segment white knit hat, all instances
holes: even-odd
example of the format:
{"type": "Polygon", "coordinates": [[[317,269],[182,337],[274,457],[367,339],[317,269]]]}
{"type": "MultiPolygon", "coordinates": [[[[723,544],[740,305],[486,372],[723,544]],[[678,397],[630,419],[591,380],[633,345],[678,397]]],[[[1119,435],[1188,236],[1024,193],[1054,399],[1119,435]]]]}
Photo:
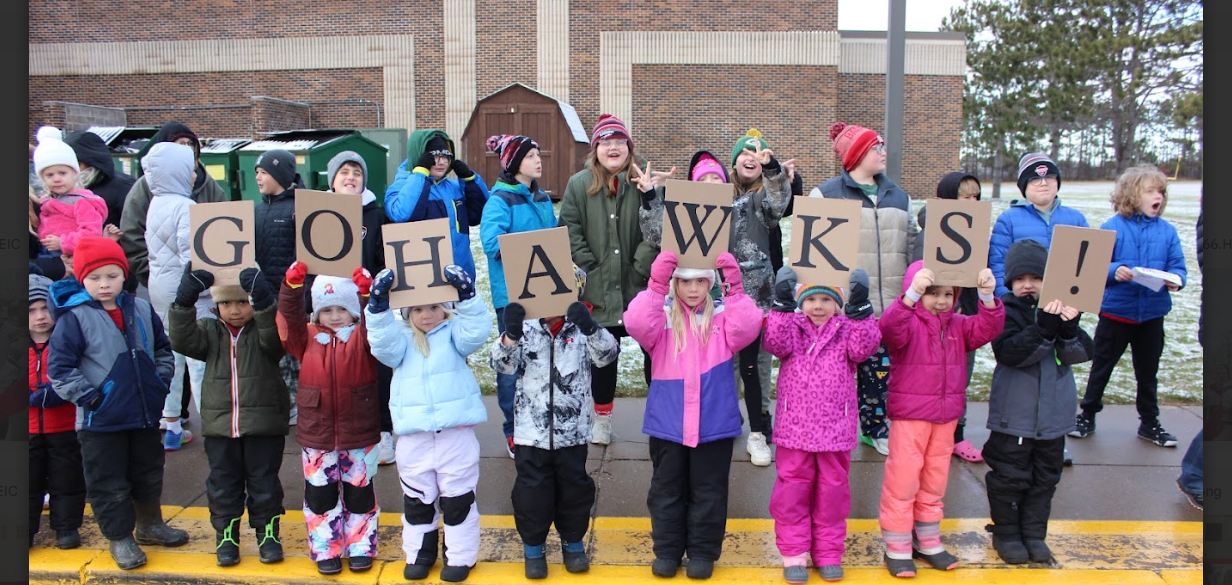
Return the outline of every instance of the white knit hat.
{"type": "Polygon", "coordinates": [[[316,324],[318,314],[322,309],[335,306],[339,306],[347,310],[356,320],[360,319],[361,312],[358,287],[351,279],[333,276],[317,275],[311,288],[312,304],[312,321],[316,324]]]}
{"type": "Polygon", "coordinates": [[[72,147],[63,142],[61,130],[50,126],[43,126],[38,131],[36,135],[38,143],[33,156],[36,174],[41,176],[41,171],[48,167],[56,165],[65,165],[71,167],[75,173],[79,170],[78,160],[72,147]]]}
{"type": "Polygon", "coordinates": [[[682,279],[687,279],[704,278],[708,280],[712,288],[717,280],[717,274],[715,270],[677,267],[673,273],[673,278],[682,279]]]}

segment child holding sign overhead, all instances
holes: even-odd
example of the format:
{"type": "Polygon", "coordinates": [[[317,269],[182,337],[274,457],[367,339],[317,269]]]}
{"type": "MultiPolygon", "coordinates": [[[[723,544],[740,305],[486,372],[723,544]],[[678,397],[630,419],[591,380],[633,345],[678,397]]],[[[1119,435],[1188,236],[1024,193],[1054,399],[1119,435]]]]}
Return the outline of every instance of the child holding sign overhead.
{"type": "Polygon", "coordinates": [[[479,477],[479,444],[473,427],[488,420],[478,384],[466,360],[487,341],[493,323],[482,299],[476,296],[473,280],[460,265],[445,266],[444,277],[458,291],[459,303],[438,303],[404,308],[405,326],[398,324],[390,310],[389,295],[395,276],[389,268],[378,274],[365,312],[372,355],[394,371],[389,405],[397,439],[396,460],[404,497],[403,548],[407,559],[403,577],[409,580],[425,579],[438,556],[438,525],[443,518],[446,554],[440,578],[451,583],[465,580],[477,560],[480,538],[479,514],[474,499],[479,477]]]}
{"type": "Polygon", "coordinates": [[[683,556],[688,555],[687,574],[690,578],[709,578],[720,555],[725,532],[731,455],[734,438],[741,434],[740,412],[735,390],[734,355],[759,337],[763,316],[751,298],[744,293],[740,268],[731,252],[720,253],[715,264],[723,272],[725,293],[721,300],[712,300],[709,293],[717,277],[715,270],[677,268],[678,256],[670,250],[661,252],[652,265],[648,289],[637,294],[624,314],[629,333],[652,357],[652,377],[645,412],[643,432],[650,436],[649,449],[654,470],[647,500],[651,522],[655,558],[651,572],[660,577],[675,577],[683,556]]]}
{"type": "Polygon", "coordinates": [[[351,279],[318,274],[311,286],[312,319],[306,318],[303,290],[308,266],[296,260],[286,271],[277,307],[288,328],[283,347],[300,362],[298,402],[300,421],[298,431],[305,481],[304,510],[311,557],[321,574],[336,574],[342,570],[341,556],[347,553],[349,568],[356,573],[370,569],[377,554],[377,529],[379,510],[372,481],[378,470],[379,412],[375,362],[369,350],[366,328],[360,309],[362,299],[368,295],[371,279],[363,268],[356,268],[351,279]]]}
{"type": "Polygon", "coordinates": [[[858,413],[855,374],[857,367],[877,350],[882,336],[868,298],[868,275],[861,269],[853,270],[850,277],[848,302],[845,306],[842,288],[797,283],[795,272],[785,265],[776,276],[774,303],[763,334],[763,346],[782,361],[778,382],[777,421],[777,477],[770,502],[770,512],[775,521],[776,542],[783,560],[785,580],[789,583],[804,583],[808,581],[807,562],[809,554],[824,580],[841,580],[847,517],[851,502],[849,479],[851,452],[855,447],[858,428],[858,413]]]}
{"type": "Polygon", "coordinates": [[[913,556],[923,559],[936,569],[949,570],[958,566],[959,560],[943,548],[940,536],[940,524],[952,450],[954,428],[965,407],[966,353],[992,341],[1004,329],[1004,305],[992,295],[996,283],[989,269],[981,270],[978,281],[980,305],[976,316],[955,314],[955,286],[933,286],[935,275],[918,260],[906,269],[902,294],[886,307],[879,320],[883,342],[894,365],[888,379],[887,412],[896,428],[891,435],[880,502],[879,522],[886,549],[885,562],[891,576],[912,578],[916,571],[913,556]]]}
{"type": "Polygon", "coordinates": [[[1175,227],[1161,217],[1167,202],[1167,177],[1152,166],[1144,165],[1128,169],[1118,178],[1111,199],[1117,213],[1102,225],[1101,229],[1114,230],[1117,235],[1100,314],[1094,337],[1095,349],[1086,389],[1076,421],[1077,427],[1069,436],[1081,438],[1095,432],[1095,415],[1102,410],[1104,392],[1112,372],[1127,347],[1132,348],[1134,373],[1137,379],[1137,409],[1140,420],[1137,436],[1162,447],[1175,447],[1178,439],[1160,426],[1157,393],[1157,372],[1165,341],[1163,322],[1172,305],[1171,294],[1184,286],[1187,276],[1184,254],[1175,227]],[[1169,272],[1177,282],[1166,282],[1156,290],[1144,283],[1134,282],[1137,267],[1169,272]]]}

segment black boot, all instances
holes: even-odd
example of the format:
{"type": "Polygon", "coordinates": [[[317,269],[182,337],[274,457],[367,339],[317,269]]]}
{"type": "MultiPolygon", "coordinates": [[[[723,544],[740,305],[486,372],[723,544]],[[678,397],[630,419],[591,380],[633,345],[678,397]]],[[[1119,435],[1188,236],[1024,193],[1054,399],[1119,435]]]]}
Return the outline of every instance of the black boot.
{"type": "Polygon", "coordinates": [[[133,537],[129,536],[119,540],[110,540],[109,545],[110,554],[120,569],[127,570],[133,569],[145,565],[147,561],[146,555],[138,546],[133,537]]]}
{"type": "MultiPolygon", "coordinates": [[[[562,542],[562,552],[563,562],[568,573],[580,573],[587,572],[591,566],[587,554],[583,548],[579,546],[582,550],[574,552],[568,550],[569,545],[562,542]]],[[[580,545],[583,543],[576,543],[580,545]]]]}
{"type": "Polygon", "coordinates": [[[136,543],[144,545],[157,545],[169,547],[177,547],[185,544],[190,540],[186,531],[173,528],[166,524],[162,518],[161,507],[158,502],[134,502],[136,521],[134,536],[136,543]]]}
{"type": "Polygon", "coordinates": [[[216,532],[216,554],[218,566],[232,566],[240,563],[240,555],[238,539],[238,531],[240,518],[236,517],[231,519],[224,530],[216,532]]]}
{"type": "Polygon", "coordinates": [[[258,545],[261,562],[266,564],[280,562],[284,559],[283,548],[280,539],[280,523],[281,513],[273,517],[260,528],[257,533],[258,545]]]}
{"type": "Polygon", "coordinates": [[[993,533],[992,538],[993,546],[999,557],[1005,562],[1009,564],[1023,564],[1029,561],[1029,557],[1028,550],[1018,534],[998,533],[993,533]]]}
{"type": "Polygon", "coordinates": [[[1030,561],[1040,563],[1049,563],[1052,559],[1052,554],[1044,539],[1027,538],[1022,541],[1026,549],[1030,561]]]}
{"type": "Polygon", "coordinates": [[[438,554],[439,531],[435,530],[428,533],[424,534],[423,541],[417,555],[414,563],[407,564],[404,570],[404,578],[408,580],[421,580],[427,577],[431,568],[436,562],[438,554]]]}
{"type": "Polygon", "coordinates": [[[445,565],[440,573],[440,580],[447,582],[463,582],[468,576],[473,566],[459,566],[445,565]]]}
{"type": "Polygon", "coordinates": [[[74,549],[80,547],[81,543],[80,532],[76,529],[70,529],[68,530],[56,530],[56,548],[61,549],[74,549]]]}

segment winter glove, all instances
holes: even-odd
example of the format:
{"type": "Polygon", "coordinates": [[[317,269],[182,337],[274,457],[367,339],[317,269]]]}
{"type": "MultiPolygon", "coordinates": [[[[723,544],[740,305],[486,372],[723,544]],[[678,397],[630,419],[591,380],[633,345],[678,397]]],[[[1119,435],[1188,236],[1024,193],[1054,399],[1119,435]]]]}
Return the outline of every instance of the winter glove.
{"type": "Polygon", "coordinates": [[[739,266],[734,256],[729,252],[724,252],[717,257],[716,266],[722,273],[724,281],[728,287],[725,296],[729,296],[743,293],[742,276],[739,266]]]}
{"type": "Polygon", "coordinates": [[[795,296],[795,291],[797,284],[797,275],[791,267],[787,266],[782,266],[776,274],[773,292],[772,310],[780,312],[794,312],[797,307],[795,296]]]}
{"type": "Polygon", "coordinates": [[[652,209],[652,204],[657,197],[657,194],[653,188],[645,192],[639,192],[640,196],[641,204],[642,209],[649,211],[652,209]]]}
{"type": "Polygon", "coordinates": [[[30,393],[29,402],[29,406],[33,407],[48,408],[54,408],[69,403],[55,393],[50,383],[44,383],[39,385],[35,392],[30,393]]]}
{"type": "Polygon", "coordinates": [[[792,179],[790,188],[792,196],[799,196],[803,195],[803,181],[802,177],[799,172],[796,172],[794,178],[792,179]]]}
{"type": "Polygon", "coordinates": [[[1055,339],[1062,323],[1060,315],[1049,313],[1037,307],[1036,312],[1036,322],[1042,336],[1050,340],[1055,339]]]}
{"type": "Polygon", "coordinates": [[[358,267],[353,271],[352,280],[356,285],[359,291],[362,296],[369,296],[372,283],[373,282],[371,274],[364,267],[358,267]]]}
{"type": "Polygon", "coordinates": [[[678,264],[678,257],[673,251],[667,250],[662,250],[653,262],[651,267],[651,271],[648,288],[657,294],[665,296],[669,293],[671,280],[673,274],[678,264]]]}
{"type": "Polygon", "coordinates": [[[214,278],[212,274],[203,270],[192,270],[190,261],[186,266],[174,301],[176,305],[183,307],[192,307],[197,301],[200,295],[213,284],[214,278]]]}
{"type": "Polygon", "coordinates": [[[768,163],[762,164],[763,172],[778,172],[781,168],[779,161],[772,155],[768,163]]]}
{"type": "Polygon", "coordinates": [[[1062,320],[1058,330],[1060,337],[1067,339],[1072,339],[1076,337],[1079,327],[1082,313],[1078,313],[1076,317],[1068,321],[1062,320]]]}
{"type": "Polygon", "coordinates": [[[455,158],[451,164],[451,169],[459,179],[466,180],[475,174],[462,160],[455,158]]]}
{"type": "Polygon", "coordinates": [[[435,156],[429,152],[424,151],[419,157],[415,165],[417,167],[421,167],[427,169],[431,169],[435,164],[435,156]]]}
{"type": "Polygon", "coordinates": [[[868,298],[869,288],[869,278],[866,271],[861,268],[857,268],[851,272],[849,282],[849,292],[847,302],[844,308],[847,317],[858,320],[866,319],[873,314],[873,307],[868,298]]]}
{"type": "Polygon", "coordinates": [[[292,263],[288,268],[285,274],[285,282],[293,288],[299,288],[304,285],[308,272],[306,264],[297,260],[292,263]]]}
{"type": "Polygon", "coordinates": [[[239,285],[249,295],[253,309],[258,311],[266,309],[275,303],[275,294],[267,279],[262,276],[259,268],[249,268],[242,269],[239,275],[239,285]]]}
{"type": "Polygon", "coordinates": [[[509,303],[504,310],[505,336],[515,342],[521,339],[524,333],[523,325],[526,315],[524,307],[518,303],[509,303]]]}
{"type": "Polygon", "coordinates": [[[394,275],[391,269],[386,268],[379,272],[371,285],[369,299],[369,311],[374,314],[379,314],[389,310],[389,292],[393,285],[394,275]]]}
{"type": "Polygon", "coordinates": [[[589,309],[583,302],[575,301],[568,307],[567,311],[566,320],[577,325],[583,334],[589,336],[593,335],[599,328],[598,324],[594,319],[589,309]]]}
{"type": "Polygon", "coordinates": [[[459,291],[459,301],[465,301],[474,297],[476,293],[474,286],[473,280],[467,272],[459,266],[451,264],[444,268],[445,278],[449,284],[459,291]]]}
{"type": "Polygon", "coordinates": [[[78,405],[82,408],[88,411],[94,411],[98,409],[105,399],[105,395],[100,390],[93,390],[84,395],[78,405]]]}

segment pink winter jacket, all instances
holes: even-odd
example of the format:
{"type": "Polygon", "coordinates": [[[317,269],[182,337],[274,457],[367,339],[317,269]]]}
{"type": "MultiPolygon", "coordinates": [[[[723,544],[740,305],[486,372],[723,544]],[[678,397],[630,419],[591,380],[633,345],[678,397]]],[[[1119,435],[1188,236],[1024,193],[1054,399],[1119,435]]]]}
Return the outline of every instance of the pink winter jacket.
{"type": "Polygon", "coordinates": [[[949,312],[933,315],[918,303],[910,307],[906,305],[901,294],[881,315],[879,323],[883,343],[887,348],[891,360],[888,382],[887,415],[890,420],[922,420],[939,424],[956,420],[962,416],[966,395],[966,353],[990,342],[1003,331],[1005,319],[1005,309],[1000,299],[995,299],[995,306],[989,309],[980,301],[977,315],[969,316],[949,312]]]}
{"type": "Polygon", "coordinates": [[[47,196],[40,205],[38,236],[40,240],[50,235],[58,236],[61,240],[61,254],[72,257],[76,245],[82,237],[99,236],[103,235],[103,224],[108,214],[106,201],[86,189],[76,189],[62,196],[47,196]]]}
{"type": "Polygon", "coordinates": [[[762,312],[747,294],[739,291],[715,302],[708,343],[703,347],[691,334],[685,349],[677,354],[668,316],[673,307],[667,304],[664,296],[647,288],[636,295],[623,317],[627,331],[651,357],[651,380],[646,404],[643,431],[647,435],[693,447],[699,444],[740,435],[742,431],[732,356],[756,340],[762,326],[762,312]]]}
{"type": "Polygon", "coordinates": [[[771,311],[763,335],[763,348],[781,360],[778,380],[774,435],[775,445],[809,452],[850,451],[855,448],[858,417],[856,382],[856,365],[874,355],[880,343],[881,335],[876,319],[852,320],[841,314],[832,317],[820,327],[814,326],[811,320],[804,314],[771,311]]]}

